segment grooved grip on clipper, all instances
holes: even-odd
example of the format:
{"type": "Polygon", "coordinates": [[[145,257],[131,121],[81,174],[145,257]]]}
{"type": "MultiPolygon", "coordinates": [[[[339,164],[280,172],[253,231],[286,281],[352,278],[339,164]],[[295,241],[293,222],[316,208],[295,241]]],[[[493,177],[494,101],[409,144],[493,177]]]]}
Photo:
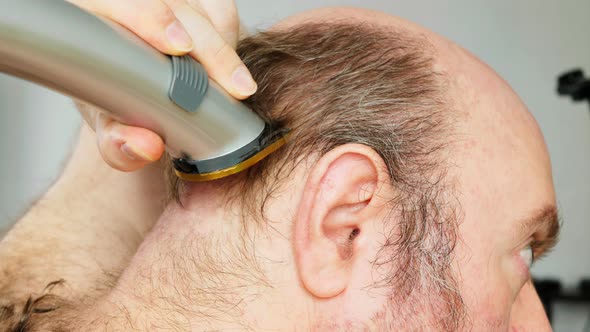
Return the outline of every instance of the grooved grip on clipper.
{"type": "Polygon", "coordinates": [[[172,101],[180,107],[189,112],[195,112],[198,108],[207,92],[209,85],[208,76],[203,66],[190,57],[185,55],[180,57],[176,56],[172,56],[172,78],[169,92],[169,96],[172,101]]]}

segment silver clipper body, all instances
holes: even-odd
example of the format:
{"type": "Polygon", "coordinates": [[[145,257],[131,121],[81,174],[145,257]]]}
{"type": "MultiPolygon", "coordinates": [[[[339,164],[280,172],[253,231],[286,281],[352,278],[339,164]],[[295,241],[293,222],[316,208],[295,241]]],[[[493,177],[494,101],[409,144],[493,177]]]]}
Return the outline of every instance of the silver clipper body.
{"type": "Polygon", "coordinates": [[[100,19],[64,1],[12,0],[0,0],[0,71],[40,84],[103,109],[121,123],[147,128],[159,134],[166,143],[168,153],[172,156],[177,174],[183,179],[197,181],[216,179],[236,173],[253,165],[284,144],[286,131],[276,130],[240,102],[231,97],[209,78],[201,65],[190,57],[172,57],[162,54],[128,31],[114,24],[100,19]]]}

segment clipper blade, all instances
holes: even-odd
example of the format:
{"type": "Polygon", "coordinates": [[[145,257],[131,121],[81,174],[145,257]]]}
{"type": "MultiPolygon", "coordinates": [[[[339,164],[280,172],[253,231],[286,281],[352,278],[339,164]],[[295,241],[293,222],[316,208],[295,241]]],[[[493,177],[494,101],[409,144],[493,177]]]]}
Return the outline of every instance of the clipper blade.
{"type": "Polygon", "coordinates": [[[183,180],[195,182],[201,182],[219,179],[241,172],[253,166],[283,146],[287,141],[290,131],[287,129],[273,129],[271,125],[267,125],[259,137],[249,144],[236,151],[224,156],[211,160],[201,161],[197,161],[184,158],[174,159],[175,172],[178,177],[183,180]]]}

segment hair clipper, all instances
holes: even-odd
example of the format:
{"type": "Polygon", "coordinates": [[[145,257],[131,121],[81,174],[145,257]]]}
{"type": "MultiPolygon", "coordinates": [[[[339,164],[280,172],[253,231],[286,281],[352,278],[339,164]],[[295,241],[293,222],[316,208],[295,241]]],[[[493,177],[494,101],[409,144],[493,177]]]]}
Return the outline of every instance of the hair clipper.
{"type": "Polygon", "coordinates": [[[0,0],[0,71],[40,84],[103,109],[119,122],[152,130],[163,138],[178,176],[183,179],[193,181],[213,180],[234,174],[248,168],[285,144],[287,131],[272,127],[244,105],[231,97],[209,78],[202,66],[189,56],[173,57],[162,54],[127,30],[113,23],[98,18],[64,1],[12,0],[0,0]]]}

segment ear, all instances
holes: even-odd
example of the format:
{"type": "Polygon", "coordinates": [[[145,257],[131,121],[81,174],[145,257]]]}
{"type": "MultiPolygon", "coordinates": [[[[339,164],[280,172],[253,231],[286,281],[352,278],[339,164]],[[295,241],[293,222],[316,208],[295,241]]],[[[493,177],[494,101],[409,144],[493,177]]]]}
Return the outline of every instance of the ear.
{"type": "Polygon", "coordinates": [[[375,257],[369,257],[369,243],[375,232],[374,221],[382,222],[383,198],[377,194],[385,181],[390,181],[383,159],[372,149],[364,145],[356,144],[345,144],[334,149],[323,156],[310,170],[301,201],[298,208],[294,224],[294,249],[299,276],[305,288],[316,297],[327,298],[336,296],[343,292],[351,282],[351,277],[357,264],[364,264],[375,257]]]}

